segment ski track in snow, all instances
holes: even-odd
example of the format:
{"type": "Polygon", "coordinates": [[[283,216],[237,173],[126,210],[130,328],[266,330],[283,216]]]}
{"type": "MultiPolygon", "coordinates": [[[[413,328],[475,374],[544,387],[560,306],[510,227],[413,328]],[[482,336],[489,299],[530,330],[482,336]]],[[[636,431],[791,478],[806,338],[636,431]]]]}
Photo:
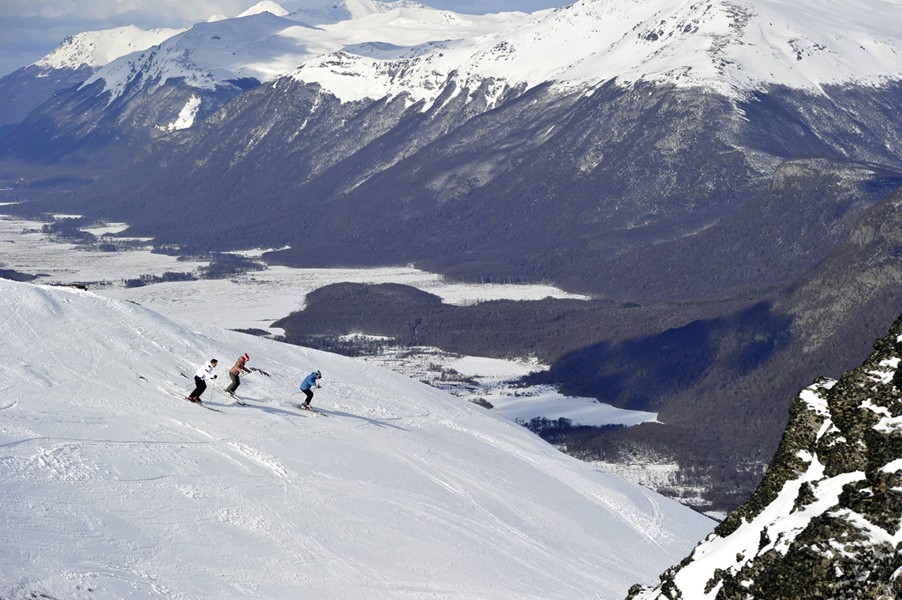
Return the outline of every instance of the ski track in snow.
{"type": "Polygon", "coordinates": [[[461,484],[467,480],[452,473],[450,469],[440,467],[435,463],[413,453],[404,461],[432,481],[460,498],[471,507],[473,511],[480,514],[498,528],[511,533],[522,542],[524,546],[528,546],[537,551],[544,553],[546,549],[522,532],[499,519],[493,514],[483,509],[482,504],[466,491],[465,486],[461,484]],[[455,480],[461,483],[455,483],[451,480],[455,480]]]}
{"type": "MultiPolygon", "coordinates": [[[[658,539],[663,536],[662,520],[663,516],[659,504],[650,493],[643,493],[644,498],[651,507],[651,518],[643,518],[639,512],[630,509],[628,503],[617,501],[613,495],[602,495],[581,484],[580,477],[570,476],[566,478],[570,485],[591,500],[597,501],[610,507],[612,514],[639,533],[645,536],[651,543],[660,546],[658,539]]],[[[543,460],[542,456],[523,452],[518,448],[477,431],[468,430],[447,419],[443,424],[482,439],[489,444],[507,453],[517,456],[521,459],[532,463],[541,468],[548,468],[552,461],[543,460]]]]}

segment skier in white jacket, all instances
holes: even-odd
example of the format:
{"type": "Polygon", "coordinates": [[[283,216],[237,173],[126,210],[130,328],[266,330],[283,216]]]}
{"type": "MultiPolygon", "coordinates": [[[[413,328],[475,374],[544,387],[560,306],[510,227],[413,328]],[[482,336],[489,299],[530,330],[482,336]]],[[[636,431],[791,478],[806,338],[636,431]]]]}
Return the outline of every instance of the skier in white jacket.
{"type": "Polygon", "coordinates": [[[201,402],[200,397],[207,387],[206,380],[209,379],[216,379],[217,376],[212,373],[218,363],[217,359],[213,358],[198,369],[194,377],[196,385],[195,390],[191,393],[187,399],[192,402],[201,402]]]}

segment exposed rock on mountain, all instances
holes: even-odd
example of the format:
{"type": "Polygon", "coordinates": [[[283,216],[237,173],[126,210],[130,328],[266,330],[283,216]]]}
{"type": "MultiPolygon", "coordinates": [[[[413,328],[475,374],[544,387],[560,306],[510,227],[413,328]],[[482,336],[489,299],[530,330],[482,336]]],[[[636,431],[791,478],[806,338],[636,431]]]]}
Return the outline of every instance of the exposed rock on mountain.
{"type": "Polygon", "coordinates": [[[837,381],[821,378],[800,393],[791,406],[789,422],[778,450],[760,486],[748,502],[734,512],[678,566],[663,574],[660,585],[652,590],[632,589],[630,599],[777,598],[895,598],[902,595],[902,426],[902,316],[893,325],[888,336],[878,340],[870,357],[859,367],[845,374],[837,381]]]}

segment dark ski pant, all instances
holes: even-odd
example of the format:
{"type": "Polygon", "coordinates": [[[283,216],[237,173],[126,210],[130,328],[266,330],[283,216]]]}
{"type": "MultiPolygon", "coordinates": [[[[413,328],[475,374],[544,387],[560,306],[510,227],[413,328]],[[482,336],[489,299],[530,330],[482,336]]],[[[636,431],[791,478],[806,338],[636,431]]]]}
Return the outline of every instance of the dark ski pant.
{"type": "Polygon", "coordinates": [[[304,404],[309,406],[312,400],[313,396],[313,391],[310,389],[305,389],[303,390],[302,390],[306,397],[304,404]]]}
{"type": "Polygon", "coordinates": [[[231,381],[230,385],[226,387],[224,391],[227,393],[232,393],[241,385],[240,379],[238,375],[230,372],[229,374],[231,381]]]}
{"type": "Polygon", "coordinates": [[[207,386],[204,380],[197,376],[195,376],[194,379],[196,384],[196,388],[189,397],[197,398],[199,399],[201,395],[205,390],[207,386]]]}

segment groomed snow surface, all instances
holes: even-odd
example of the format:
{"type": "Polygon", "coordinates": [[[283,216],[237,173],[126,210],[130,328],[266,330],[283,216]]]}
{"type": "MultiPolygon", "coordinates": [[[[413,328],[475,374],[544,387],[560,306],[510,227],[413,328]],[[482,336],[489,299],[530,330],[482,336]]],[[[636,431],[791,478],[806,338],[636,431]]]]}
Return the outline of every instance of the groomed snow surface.
{"type": "Polygon", "coordinates": [[[0,281],[0,597],[221,599],[238,598],[428,598],[433,599],[622,598],[632,583],[652,584],[662,570],[681,559],[714,526],[712,521],[672,501],[560,453],[524,429],[477,406],[367,363],[214,328],[176,322],[138,305],[68,288],[0,281]],[[220,360],[214,387],[223,388],[230,365],[243,351],[251,355],[250,365],[270,373],[246,375],[238,392],[250,406],[237,406],[216,388],[204,395],[220,414],[184,402],[194,370],[212,356],[220,360]],[[324,373],[314,401],[329,417],[296,410],[298,381],[314,368],[324,373]]]}

